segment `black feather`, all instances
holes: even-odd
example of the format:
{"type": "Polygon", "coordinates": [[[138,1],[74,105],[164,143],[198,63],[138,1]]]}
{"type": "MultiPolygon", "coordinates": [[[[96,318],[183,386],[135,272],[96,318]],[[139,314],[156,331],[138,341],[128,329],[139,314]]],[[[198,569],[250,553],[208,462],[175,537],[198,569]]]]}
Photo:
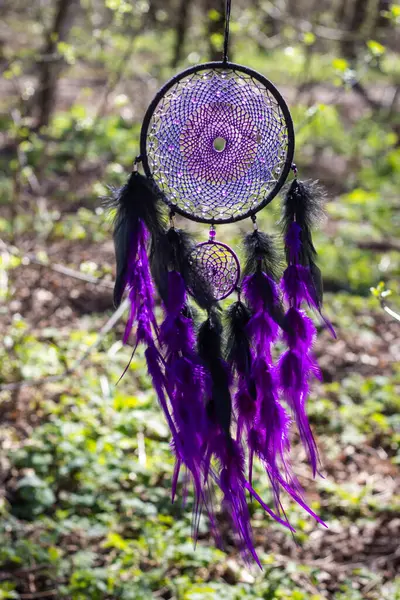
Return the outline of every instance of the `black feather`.
{"type": "Polygon", "coordinates": [[[150,258],[152,275],[161,298],[167,305],[168,297],[168,275],[169,271],[174,270],[181,273],[181,266],[184,261],[183,256],[187,256],[190,252],[192,247],[191,241],[187,238],[185,233],[172,228],[168,230],[164,230],[152,239],[150,258]]]}
{"type": "Polygon", "coordinates": [[[237,371],[238,375],[244,377],[246,381],[249,394],[256,400],[256,389],[253,375],[252,374],[252,358],[250,338],[247,331],[247,327],[252,315],[250,310],[242,301],[237,301],[230,306],[226,313],[227,331],[226,354],[226,359],[229,366],[237,371]]]}
{"type": "Polygon", "coordinates": [[[240,301],[237,301],[230,306],[226,313],[227,330],[226,359],[228,364],[235,368],[240,375],[248,376],[251,371],[252,360],[250,339],[246,329],[251,317],[251,312],[247,306],[240,301]]]}
{"type": "Polygon", "coordinates": [[[223,330],[220,316],[216,310],[212,310],[206,320],[201,326],[198,333],[198,353],[209,373],[211,378],[211,395],[207,407],[207,412],[211,418],[215,418],[223,431],[230,437],[230,429],[232,410],[232,404],[229,386],[229,371],[222,355],[222,336],[223,330]]]}
{"type": "Polygon", "coordinates": [[[320,269],[312,259],[309,259],[309,263],[311,275],[319,304],[321,307],[323,302],[323,283],[322,274],[320,269]]]}
{"type": "Polygon", "coordinates": [[[310,232],[312,228],[317,226],[324,219],[324,206],[326,199],[326,195],[325,190],[321,187],[317,181],[301,181],[295,178],[287,190],[284,202],[283,208],[282,225],[283,223],[284,232],[295,219],[304,232],[311,236],[310,232]]]}
{"type": "Polygon", "coordinates": [[[160,196],[154,185],[148,179],[137,172],[133,172],[125,185],[118,189],[113,190],[113,196],[107,202],[108,209],[117,208],[114,224],[114,233],[113,233],[117,267],[116,272],[116,279],[114,289],[114,303],[116,307],[120,304],[125,287],[126,274],[129,256],[130,243],[137,230],[140,220],[144,223],[152,236],[158,235],[165,226],[165,220],[159,200],[160,196]]]}
{"type": "Polygon", "coordinates": [[[196,265],[189,260],[189,256],[195,246],[195,244],[191,236],[182,230],[171,227],[168,231],[163,231],[157,236],[153,238],[151,252],[151,266],[153,277],[160,295],[165,303],[167,299],[168,289],[168,272],[171,270],[177,270],[182,276],[188,291],[202,309],[210,310],[216,303],[211,287],[204,279],[196,267],[196,265]]]}
{"type": "Polygon", "coordinates": [[[276,281],[279,279],[282,272],[282,258],[275,245],[272,237],[262,232],[256,230],[246,235],[243,242],[246,260],[243,272],[244,276],[251,275],[260,270],[264,272],[270,277],[276,281]]]}
{"type": "Polygon", "coordinates": [[[195,326],[196,327],[199,323],[200,316],[199,315],[199,311],[191,304],[188,303],[183,307],[182,312],[183,316],[187,318],[192,320],[195,326]]]}
{"type": "MultiPolygon", "coordinates": [[[[322,305],[323,297],[323,287],[321,271],[316,264],[317,253],[313,243],[311,230],[323,220],[324,216],[324,206],[326,198],[324,189],[315,181],[301,181],[294,179],[287,191],[283,206],[283,214],[281,222],[283,227],[283,233],[285,237],[291,224],[296,221],[301,229],[301,240],[302,244],[299,259],[300,264],[306,267],[309,267],[320,306],[322,305]]],[[[286,249],[286,256],[288,260],[288,249],[286,249]]]]}

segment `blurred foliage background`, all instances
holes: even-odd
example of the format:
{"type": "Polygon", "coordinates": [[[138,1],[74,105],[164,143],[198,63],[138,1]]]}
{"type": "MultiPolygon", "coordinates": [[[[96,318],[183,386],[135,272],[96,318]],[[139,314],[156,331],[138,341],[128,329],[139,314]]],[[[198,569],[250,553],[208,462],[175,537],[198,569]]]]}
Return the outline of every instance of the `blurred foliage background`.
{"type": "MultiPolygon", "coordinates": [[[[260,71],[280,88],[291,107],[296,126],[299,174],[319,178],[329,191],[328,220],[315,239],[326,288],[326,311],[339,333],[335,342],[322,330],[316,345],[325,381],[312,389],[310,415],[322,456],[324,477],[313,482],[295,436],[294,461],[309,501],[330,527],[325,532],[288,502],[286,508],[297,533],[294,539],[252,506],[255,539],[264,570],[244,568],[231,543],[229,521],[221,514],[221,523],[226,522],[226,551],[216,550],[204,521],[196,551],[190,539],[191,497],[185,506],[171,505],[169,495],[172,465],[168,433],[146,374],[141,351],[136,354],[126,377],[115,385],[132,352],[120,343],[124,319],[111,308],[114,262],[110,221],[98,198],[107,194],[107,184],[122,184],[138,151],[138,136],[145,109],[159,86],[177,69],[221,56],[224,1],[220,0],[5,0],[0,4],[0,296],[0,443],[0,599],[18,599],[123,600],[174,599],[399,600],[400,514],[399,497],[400,386],[399,295],[400,245],[400,132],[399,105],[400,77],[399,42],[400,4],[386,0],[233,0],[230,58],[260,71]],[[385,286],[392,290],[392,297],[381,296],[385,286]]],[[[264,230],[276,230],[280,204],[276,199],[259,219],[264,230]]],[[[249,224],[243,223],[217,231],[235,245],[249,224]]],[[[258,471],[257,485],[267,499],[266,477],[258,471]]],[[[205,238],[208,229],[196,225],[195,232],[205,238]]]]}

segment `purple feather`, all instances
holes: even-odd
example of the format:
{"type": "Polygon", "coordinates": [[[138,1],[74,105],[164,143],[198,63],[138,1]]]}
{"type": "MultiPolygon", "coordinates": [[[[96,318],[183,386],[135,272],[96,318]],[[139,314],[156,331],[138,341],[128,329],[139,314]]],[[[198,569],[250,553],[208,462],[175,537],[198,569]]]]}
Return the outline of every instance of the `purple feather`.
{"type": "Polygon", "coordinates": [[[252,556],[261,569],[261,565],[254,547],[250,522],[250,518],[245,491],[244,460],[243,451],[237,443],[231,440],[228,447],[226,436],[222,436],[215,442],[220,446],[216,453],[220,462],[221,468],[219,484],[223,494],[223,504],[231,516],[234,525],[240,541],[239,546],[243,556],[248,561],[252,556]]]}
{"type": "Polygon", "coordinates": [[[254,367],[257,390],[258,413],[248,442],[252,454],[256,454],[266,467],[271,483],[274,494],[276,507],[279,513],[280,504],[279,497],[279,486],[283,480],[287,481],[286,490],[299,490],[298,484],[291,471],[287,456],[290,449],[289,436],[289,430],[290,420],[285,410],[278,400],[278,385],[276,379],[275,369],[267,363],[261,355],[255,363],[254,367]]]}
{"type": "Polygon", "coordinates": [[[299,257],[301,252],[302,244],[301,238],[302,230],[298,223],[295,221],[293,221],[288,228],[285,237],[285,245],[288,250],[289,258],[289,263],[293,263],[295,264],[299,262],[299,257]]]}
{"type": "Polygon", "coordinates": [[[255,312],[265,310],[272,313],[277,306],[279,306],[279,290],[274,280],[263,272],[256,272],[255,274],[245,277],[243,284],[243,290],[250,306],[255,312]]]}
{"type": "Polygon", "coordinates": [[[289,348],[298,348],[303,347],[307,349],[311,347],[315,338],[316,330],[312,321],[304,312],[293,307],[290,307],[286,314],[282,325],[283,333],[283,338],[289,348]]]}
{"type": "Polygon", "coordinates": [[[210,450],[216,457],[219,463],[220,467],[219,485],[223,493],[223,503],[231,517],[237,533],[239,537],[239,545],[245,560],[249,561],[251,556],[261,568],[253,543],[250,520],[245,491],[248,490],[268,514],[278,522],[293,530],[288,523],[284,521],[269,508],[254,491],[251,485],[246,479],[244,473],[245,463],[243,449],[238,443],[221,433],[215,436],[210,450]]]}
{"type": "Polygon", "coordinates": [[[163,361],[161,356],[154,343],[151,343],[145,352],[145,355],[148,371],[157,394],[159,401],[164,413],[172,435],[174,445],[179,454],[181,451],[181,445],[175,425],[171,417],[167,402],[166,385],[165,375],[163,371],[163,361]]]}
{"type": "Polygon", "coordinates": [[[285,298],[291,307],[299,308],[302,302],[306,301],[309,306],[320,312],[318,297],[314,286],[309,268],[297,264],[293,264],[288,266],[284,273],[283,278],[282,285],[285,298]]]}
{"type": "MultiPolygon", "coordinates": [[[[300,487],[293,474],[287,457],[290,449],[289,436],[290,419],[279,400],[279,379],[272,363],[271,347],[277,337],[278,327],[271,314],[279,305],[279,294],[277,285],[272,279],[263,273],[258,273],[246,278],[243,286],[246,297],[250,305],[255,311],[248,325],[257,357],[253,364],[253,376],[256,388],[256,415],[252,423],[246,422],[239,412],[238,427],[242,427],[242,422],[246,423],[248,434],[247,438],[249,449],[249,479],[251,483],[253,458],[256,454],[265,466],[270,479],[278,513],[281,506],[278,493],[281,485],[297,503],[301,495],[300,487]]],[[[295,310],[286,316],[288,327],[294,325],[304,343],[313,336],[314,328],[310,329],[310,321],[305,321],[295,310]]],[[[310,510],[302,500],[301,504],[311,514],[310,510]]]]}
{"type": "Polygon", "coordinates": [[[279,456],[283,457],[289,445],[288,434],[288,426],[290,421],[283,408],[279,403],[278,398],[278,388],[274,371],[272,367],[267,363],[263,357],[259,357],[255,363],[254,367],[257,390],[257,395],[259,411],[257,417],[257,424],[260,437],[263,439],[265,451],[265,457],[268,458],[268,462],[276,471],[276,461],[279,456]]]}
{"type": "Polygon", "coordinates": [[[322,314],[321,307],[321,302],[312,274],[310,266],[301,263],[302,240],[301,242],[302,231],[297,222],[292,222],[288,228],[285,238],[285,242],[288,258],[288,266],[283,275],[282,286],[285,298],[291,307],[300,308],[302,302],[306,301],[310,308],[316,309],[333,337],[336,338],[336,334],[332,325],[328,319],[322,314]]]}
{"type": "Polygon", "coordinates": [[[160,341],[165,352],[166,370],[166,380],[171,403],[173,420],[177,430],[180,442],[179,447],[175,446],[176,462],[172,493],[174,498],[180,466],[183,464],[191,474],[194,484],[198,507],[203,497],[201,472],[203,465],[206,430],[206,415],[203,400],[205,389],[205,372],[200,360],[195,351],[195,341],[193,321],[182,313],[186,307],[186,293],[184,281],[178,272],[173,271],[168,274],[168,300],[165,309],[166,315],[160,330],[160,341]]]}
{"type": "Polygon", "coordinates": [[[238,387],[235,396],[235,406],[237,414],[237,440],[239,441],[241,438],[243,430],[248,431],[252,424],[256,415],[257,407],[256,397],[250,392],[247,378],[239,375],[238,382],[238,387]]]}
{"type": "MultiPolygon", "coordinates": [[[[309,231],[304,232],[297,222],[293,221],[288,226],[285,237],[285,242],[288,261],[288,266],[283,275],[281,283],[285,300],[289,304],[289,308],[283,320],[283,338],[288,347],[288,351],[279,360],[280,384],[284,397],[293,411],[302,441],[306,449],[312,468],[314,477],[317,471],[318,454],[316,445],[306,413],[306,403],[309,390],[309,381],[312,375],[317,377],[321,376],[319,368],[312,354],[312,347],[317,332],[311,319],[300,309],[304,301],[311,308],[316,309],[321,315],[321,305],[322,291],[319,295],[310,267],[313,263],[314,252],[309,231]],[[304,252],[302,240],[306,235],[308,252],[304,252]]],[[[322,317],[333,335],[335,335],[332,325],[326,319],[322,317]]]]}
{"type": "Polygon", "coordinates": [[[281,357],[279,364],[280,374],[280,382],[284,397],[293,411],[299,431],[301,439],[307,451],[312,468],[314,477],[317,471],[318,457],[318,453],[316,444],[308,419],[306,412],[306,402],[309,390],[309,386],[308,381],[312,367],[312,363],[302,348],[298,351],[290,349],[281,357]]]}
{"type": "Polygon", "coordinates": [[[129,288],[129,294],[131,309],[124,336],[125,343],[128,339],[133,326],[137,322],[136,345],[143,342],[147,347],[145,354],[148,370],[172,435],[172,444],[177,458],[172,487],[172,496],[175,496],[176,484],[182,462],[189,469],[194,479],[197,495],[199,497],[201,485],[200,465],[201,461],[202,425],[205,421],[202,399],[204,374],[198,360],[194,361],[194,335],[192,321],[181,314],[185,303],[185,289],[181,276],[177,273],[169,273],[169,299],[168,313],[159,336],[168,350],[165,362],[155,344],[155,335],[158,331],[154,310],[155,306],[154,291],[147,254],[148,232],[140,220],[131,241],[129,260],[125,285],[129,288]],[[168,399],[172,408],[172,417],[170,412],[168,399]]]}
{"type": "Polygon", "coordinates": [[[149,262],[147,254],[147,246],[149,234],[142,221],[139,221],[136,230],[132,237],[125,284],[129,291],[129,297],[131,306],[129,316],[125,330],[123,341],[127,342],[133,326],[137,322],[141,324],[141,328],[138,336],[137,343],[143,342],[147,344],[153,340],[152,327],[156,332],[157,328],[156,319],[154,313],[155,304],[154,297],[154,289],[151,277],[149,262]]]}
{"type": "MultiPolygon", "coordinates": [[[[278,327],[274,320],[270,318],[267,312],[261,311],[255,313],[249,323],[248,330],[251,337],[256,348],[261,349],[268,354],[265,357],[272,361],[271,354],[271,349],[272,345],[276,340],[278,336],[278,327]]],[[[261,350],[257,350],[258,353],[261,350]]]]}
{"type": "Polygon", "coordinates": [[[273,316],[280,305],[278,287],[274,281],[264,273],[257,273],[247,277],[243,281],[243,291],[247,301],[254,312],[248,324],[248,331],[251,337],[257,353],[263,353],[267,352],[268,359],[271,360],[270,352],[271,344],[276,340],[278,333],[278,326],[273,316]]]}
{"type": "Polygon", "coordinates": [[[129,288],[130,312],[124,335],[124,343],[127,342],[134,324],[137,323],[136,338],[136,346],[141,343],[147,346],[145,353],[147,367],[160,403],[170,428],[174,443],[179,449],[180,445],[176,428],[172,420],[168,406],[163,359],[155,344],[155,334],[158,330],[154,311],[155,307],[154,292],[147,253],[147,246],[149,235],[144,223],[139,220],[132,236],[127,270],[123,287],[129,288]]]}

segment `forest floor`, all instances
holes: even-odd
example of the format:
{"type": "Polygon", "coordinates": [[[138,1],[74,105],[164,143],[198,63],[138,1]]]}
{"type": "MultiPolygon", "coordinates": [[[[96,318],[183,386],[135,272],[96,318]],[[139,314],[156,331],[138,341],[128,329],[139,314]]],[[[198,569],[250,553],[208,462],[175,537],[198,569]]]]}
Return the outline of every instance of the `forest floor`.
{"type": "MultiPolygon", "coordinates": [[[[78,132],[68,141],[71,118],[63,116],[72,99],[62,92],[54,136],[45,149],[48,165],[39,164],[42,176],[37,194],[26,184],[18,193],[13,233],[8,227],[10,210],[6,205],[1,226],[6,242],[1,248],[8,297],[0,325],[4,346],[0,354],[0,479],[2,487],[0,498],[0,598],[92,600],[136,600],[158,598],[182,600],[235,599],[334,600],[400,600],[400,540],[399,453],[400,344],[399,323],[386,314],[369,292],[382,271],[389,284],[399,274],[399,253],[390,247],[364,248],[365,241],[397,240],[398,204],[381,215],[378,198],[366,209],[363,198],[349,200],[349,192],[361,184],[347,182],[354,168],[354,155],[336,153],[307,154],[307,138],[300,142],[306,149],[305,171],[322,180],[333,195],[328,210],[331,219],[318,235],[321,269],[327,274],[326,310],[336,329],[337,340],[321,329],[315,348],[323,373],[323,382],[313,387],[309,404],[311,422],[320,450],[323,475],[314,482],[295,434],[293,462],[309,503],[328,524],[327,531],[286,501],[288,516],[298,532],[292,537],[252,507],[255,540],[264,571],[244,567],[232,541],[229,520],[222,512],[219,516],[225,539],[224,552],[215,548],[205,520],[201,520],[199,542],[195,551],[190,538],[191,498],[186,506],[170,505],[169,490],[173,467],[168,434],[146,374],[142,354],[139,350],[121,384],[115,385],[130,356],[130,348],[122,347],[123,320],[99,338],[98,333],[113,313],[112,296],[114,261],[110,222],[96,201],[106,182],[123,179],[112,140],[120,135],[119,144],[135,144],[139,124],[122,126],[114,116],[104,115],[104,125],[90,142],[89,158],[77,166],[73,153],[88,140],[78,132]],[[374,215],[368,223],[364,220],[367,209],[374,215]]],[[[361,97],[350,93],[336,105],[351,123],[371,117],[361,97]]],[[[298,104],[331,103],[320,87],[320,96],[303,98],[288,90],[298,104]]],[[[265,474],[257,470],[257,487],[268,497],[265,474]]],[[[231,226],[225,236],[237,243],[242,227],[231,226]]],[[[72,119],[75,126],[87,118],[83,106],[72,119]]],[[[329,109],[321,118],[332,130],[336,127],[329,109]]],[[[2,150],[5,161],[12,150],[5,134],[2,150]]],[[[324,137],[317,123],[310,138],[324,137]]],[[[260,223],[271,227],[272,216],[260,223]]],[[[74,86],[66,81],[61,90],[74,86]]]]}

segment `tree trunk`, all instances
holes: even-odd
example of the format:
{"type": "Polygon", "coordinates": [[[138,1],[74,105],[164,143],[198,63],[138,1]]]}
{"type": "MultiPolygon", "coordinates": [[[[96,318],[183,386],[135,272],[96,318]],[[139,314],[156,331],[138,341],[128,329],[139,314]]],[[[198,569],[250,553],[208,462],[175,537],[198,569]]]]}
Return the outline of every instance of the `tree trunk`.
{"type": "Polygon", "coordinates": [[[352,12],[347,27],[348,32],[351,34],[352,38],[342,42],[342,53],[344,57],[351,61],[355,60],[357,56],[357,52],[361,36],[363,25],[367,17],[368,11],[368,0],[354,0],[352,8],[352,12]]]}
{"type": "Polygon", "coordinates": [[[376,23],[378,29],[386,29],[390,27],[391,23],[389,19],[385,17],[385,13],[389,11],[391,4],[391,0],[378,0],[378,7],[376,23]]]}
{"type": "Polygon", "coordinates": [[[53,26],[47,35],[46,44],[43,53],[43,59],[40,65],[39,82],[39,86],[36,99],[36,105],[39,113],[37,127],[39,128],[48,125],[55,107],[58,78],[64,66],[64,61],[58,54],[57,48],[59,43],[67,40],[74,21],[79,4],[79,0],[58,0],[53,26]]]}
{"type": "Polygon", "coordinates": [[[338,4],[335,8],[335,21],[338,25],[338,26],[341,30],[346,29],[347,29],[347,16],[348,12],[349,4],[348,0],[339,0],[338,4]]]}
{"type": "Polygon", "coordinates": [[[185,42],[188,25],[190,9],[192,4],[192,0],[180,0],[178,12],[178,18],[175,31],[175,39],[174,52],[172,62],[172,67],[176,67],[180,61],[181,61],[185,42]]]}
{"type": "Polygon", "coordinates": [[[216,43],[216,34],[223,37],[224,33],[225,17],[225,0],[204,0],[207,23],[207,35],[209,47],[209,59],[212,61],[217,61],[222,60],[222,49],[219,43],[216,43]],[[214,10],[219,14],[219,18],[210,18],[210,11],[214,10]]]}

